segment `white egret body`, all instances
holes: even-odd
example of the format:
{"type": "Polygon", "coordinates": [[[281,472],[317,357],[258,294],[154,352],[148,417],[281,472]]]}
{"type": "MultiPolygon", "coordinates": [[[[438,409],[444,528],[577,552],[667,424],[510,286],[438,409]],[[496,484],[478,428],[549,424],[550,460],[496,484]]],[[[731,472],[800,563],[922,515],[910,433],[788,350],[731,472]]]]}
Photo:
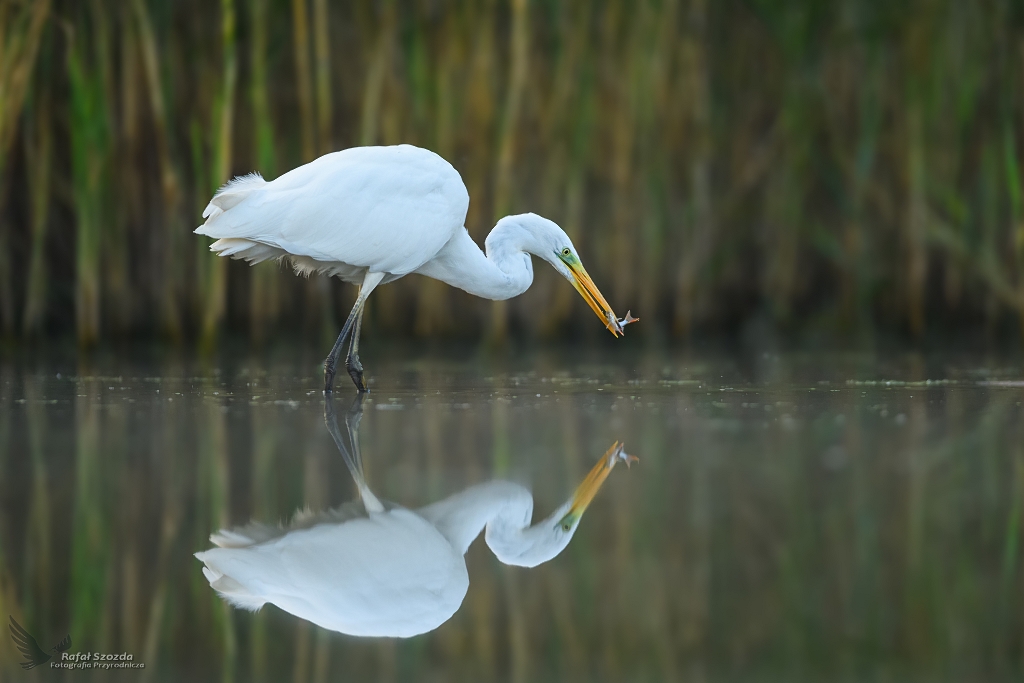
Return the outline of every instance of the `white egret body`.
{"type": "Polygon", "coordinates": [[[533,499],[523,486],[498,480],[472,487],[439,502],[417,510],[382,504],[364,482],[355,437],[350,435],[356,457],[352,459],[335,426],[332,431],[360,491],[361,500],[321,514],[299,514],[288,529],[255,523],[241,528],[216,532],[210,539],[218,547],[196,554],[212,587],[235,606],[255,610],[268,603],[329,630],[360,636],[410,637],[437,628],[458,610],[470,586],[464,556],[473,540],[484,530],[487,544],[502,563],[531,567],[555,557],[570,541],[584,511],[616,462],[633,460],[616,443],[598,463],[570,499],[546,519],[531,526],[533,499]]]}
{"type": "Polygon", "coordinates": [[[211,584],[226,600],[239,607],[256,610],[268,602],[294,615],[330,630],[357,636],[409,637],[435,629],[455,614],[468,589],[469,579],[464,560],[430,522],[409,509],[396,509],[371,513],[340,523],[326,519],[308,528],[297,528],[265,542],[254,543],[239,532],[213,534],[210,540],[221,547],[196,554],[211,584]]]}
{"type": "Polygon", "coordinates": [[[572,241],[554,222],[530,213],[501,218],[485,240],[486,255],[474,242],[464,226],[469,203],[468,193],[459,173],[444,159],[430,151],[408,145],[384,147],[358,147],[325,155],[268,182],[255,173],[229,182],[214,196],[202,215],[207,221],[194,232],[214,238],[211,251],[252,263],[288,256],[298,272],[331,274],[361,287],[357,301],[325,365],[325,391],[331,391],[337,359],[347,338],[352,335],[346,366],[359,391],[366,391],[358,356],[359,325],[365,300],[376,286],[414,272],[434,278],[486,299],[503,300],[526,292],[533,280],[531,253],[548,262],[575,287],[616,337],[632,319],[616,316],[583,267],[572,241]]]}

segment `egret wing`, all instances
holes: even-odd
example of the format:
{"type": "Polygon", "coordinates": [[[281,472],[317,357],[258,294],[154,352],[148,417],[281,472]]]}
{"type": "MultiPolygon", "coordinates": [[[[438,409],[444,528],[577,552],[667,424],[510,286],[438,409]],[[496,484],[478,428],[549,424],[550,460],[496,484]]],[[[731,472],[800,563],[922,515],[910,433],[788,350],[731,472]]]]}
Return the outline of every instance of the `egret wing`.
{"type": "Polygon", "coordinates": [[[336,262],[399,275],[410,273],[434,256],[464,224],[469,198],[461,177],[449,163],[434,153],[408,145],[389,147],[360,147],[326,155],[267,183],[253,185],[250,193],[213,217],[196,232],[218,238],[243,238],[278,248],[288,253],[325,262],[336,262]]]}
{"type": "Polygon", "coordinates": [[[273,554],[282,581],[274,587],[275,595],[269,601],[289,612],[329,629],[353,635],[407,637],[432,630],[451,617],[461,604],[468,588],[468,576],[462,556],[454,552],[443,536],[420,516],[401,507],[387,513],[375,514],[348,524],[318,527],[291,534],[278,545],[260,547],[262,556],[273,554]]]}

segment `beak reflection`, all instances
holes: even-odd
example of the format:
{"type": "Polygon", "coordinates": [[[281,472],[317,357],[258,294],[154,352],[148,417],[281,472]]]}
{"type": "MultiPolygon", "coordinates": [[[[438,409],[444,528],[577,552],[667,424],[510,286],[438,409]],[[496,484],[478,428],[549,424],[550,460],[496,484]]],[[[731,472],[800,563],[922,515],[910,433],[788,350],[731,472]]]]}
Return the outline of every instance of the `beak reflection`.
{"type": "Polygon", "coordinates": [[[613,335],[617,337],[622,334],[622,330],[612,309],[595,284],[583,266],[578,263],[566,263],[573,277],[572,284],[613,335]]]}
{"type": "Polygon", "coordinates": [[[568,514],[574,518],[580,517],[589,505],[616,464],[622,461],[629,467],[632,462],[637,462],[638,458],[624,452],[624,445],[616,441],[592,469],[576,490],[573,496],[573,501],[568,514]]]}

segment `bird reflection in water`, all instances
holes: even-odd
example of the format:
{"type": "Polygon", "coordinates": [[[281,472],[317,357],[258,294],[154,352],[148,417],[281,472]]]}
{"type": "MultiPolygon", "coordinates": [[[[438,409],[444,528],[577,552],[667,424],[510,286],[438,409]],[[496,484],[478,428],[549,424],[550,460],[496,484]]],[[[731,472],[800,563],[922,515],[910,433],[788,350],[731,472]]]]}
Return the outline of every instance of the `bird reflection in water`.
{"type": "Polygon", "coordinates": [[[470,584],[464,554],[483,529],[486,542],[501,563],[532,568],[557,556],[570,542],[587,507],[616,463],[636,461],[616,441],[569,498],[548,517],[532,526],[533,496],[523,486],[502,480],[479,484],[415,511],[378,499],[365,482],[358,440],[358,425],[363,411],[358,398],[348,413],[344,435],[339,427],[331,397],[325,398],[325,422],[358,488],[360,499],[322,513],[299,512],[287,528],[255,523],[214,533],[210,539],[217,547],[196,554],[212,587],[233,606],[256,611],[267,603],[330,630],[357,636],[409,637],[431,631],[447,621],[459,608],[470,584]]]}

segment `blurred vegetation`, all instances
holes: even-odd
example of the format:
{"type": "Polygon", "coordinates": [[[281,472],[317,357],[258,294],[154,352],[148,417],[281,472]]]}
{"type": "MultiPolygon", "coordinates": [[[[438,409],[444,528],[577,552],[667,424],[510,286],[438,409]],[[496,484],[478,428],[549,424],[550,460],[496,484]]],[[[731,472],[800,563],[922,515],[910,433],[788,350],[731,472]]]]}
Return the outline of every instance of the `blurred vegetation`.
{"type": "MultiPolygon", "coordinates": [[[[879,330],[912,336],[971,328],[1012,335],[1024,322],[1024,6],[1011,0],[960,1],[666,0],[495,0],[455,2],[284,0],[0,0],[0,331],[9,338],[73,333],[83,345],[130,334],[212,343],[227,329],[261,340],[287,329],[331,336],[353,297],[348,287],[322,279],[302,280],[273,263],[250,268],[216,259],[191,232],[214,189],[233,175],[257,169],[269,178],[323,153],[355,145],[413,143],[435,150],[460,169],[472,197],[467,227],[479,241],[504,213],[534,211],[558,221],[576,241],[592,274],[616,307],[644,317],[636,332],[658,339],[734,330],[754,319],[782,329],[867,338],[879,330]]],[[[581,322],[593,337],[601,332],[569,287],[541,268],[534,290],[516,300],[492,305],[417,276],[381,289],[368,308],[367,329],[425,336],[545,337],[574,334],[567,321],[581,322]]]]}
{"type": "MultiPolygon", "coordinates": [[[[494,477],[531,481],[539,517],[561,503],[613,439],[623,439],[642,461],[629,470],[616,470],[586,514],[570,546],[554,560],[530,571],[500,565],[479,538],[468,553],[470,589],[456,616],[432,633],[408,640],[351,638],[324,631],[270,606],[255,614],[228,608],[209,586],[192,554],[208,547],[211,530],[256,519],[272,523],[307,505],[316,510],[354,499],[355,487],[323,423],[319,384],[298,365],[273,365],[273,371],[203,371],[188,363],[80,367],[72,379],[7,363],[0,368],[0,614],[11,614],[40,639],[71,633],[77,650],[132,652],[149,680],[292,681],[360,680],[531,681],[654,680],[793,681],[1020,680],[1024,667],[1024,549],[1024,441],[1020,382],[980,382],[972,372],[952,370],[952,382],[934,382],[917,358],[897,369],[839,358],[813,368],[770,360],[748,380],[729,365],[645,358],[641,376],[594,366],[565,373],[565,358],[539,357],[530,375],[489,367],[487,380],[462,364],[387,365],[366,406],[361,437],[368,481],[378,495],[414,508],[494,477]],[[895,376],[899,382],[853,382],[895,376]]],[[[19,656],[8,637],[0,638],[0,675],[17,681],[19,656]]]]}

